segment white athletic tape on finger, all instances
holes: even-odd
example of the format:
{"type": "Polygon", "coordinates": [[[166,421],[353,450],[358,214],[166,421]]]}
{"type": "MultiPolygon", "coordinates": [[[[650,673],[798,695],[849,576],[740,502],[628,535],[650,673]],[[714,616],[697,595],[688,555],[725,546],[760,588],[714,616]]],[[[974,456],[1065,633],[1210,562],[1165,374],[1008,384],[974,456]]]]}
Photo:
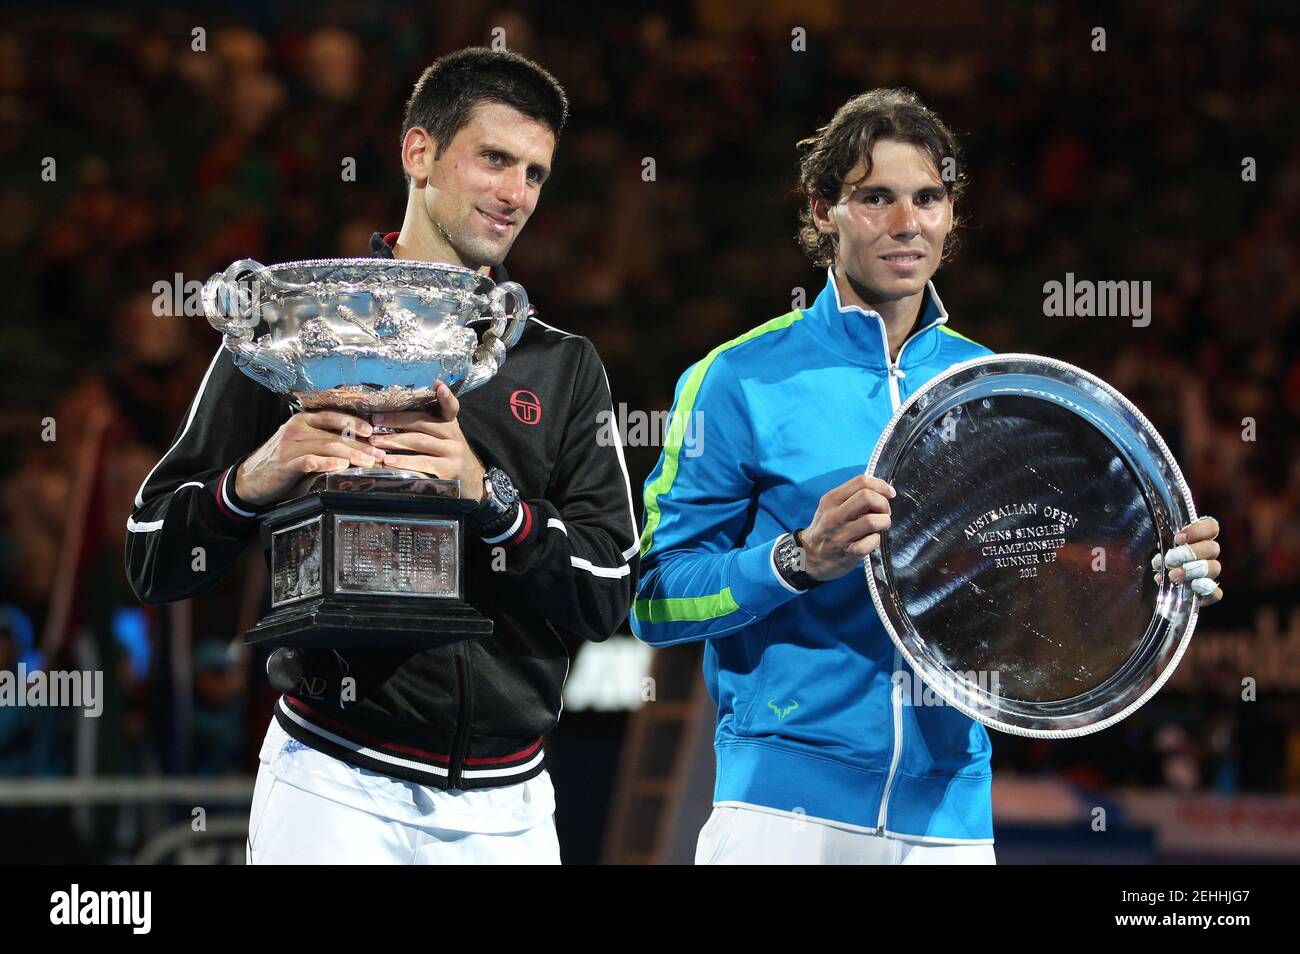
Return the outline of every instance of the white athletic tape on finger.
{"type": "Polygon", "coordinates": [[[1171,569],[1181,566],[1184,564],[1198,559],[1196,554],[1190,545],[1184,544],[1171,549],[1164,557],[1164,566],[1171,569]]]}
{"type": "Polygon", "coordinates": [[[1158,553],[1151,559],[1151,564],[1152,568],[1158,575],[1163,567],[1162,555],[1158,553]]]}
{"type": "Polygon", "coordinates": [[[1191,581],[1189,585],[1192,590],[1198,595],[1207,597],[1213,595],[1218,588],[1218,584],[1215,580],[1203,578],[1199,578],[1191,581]]]}
{"type": "Polygon", "coordinates": [[[1204,559],[1199,559],[1187,563],[1183,565],[1184,577],[1186,581],[1194,581],[1198,579],[1209,577],[1209,561],[1204,559]]]}

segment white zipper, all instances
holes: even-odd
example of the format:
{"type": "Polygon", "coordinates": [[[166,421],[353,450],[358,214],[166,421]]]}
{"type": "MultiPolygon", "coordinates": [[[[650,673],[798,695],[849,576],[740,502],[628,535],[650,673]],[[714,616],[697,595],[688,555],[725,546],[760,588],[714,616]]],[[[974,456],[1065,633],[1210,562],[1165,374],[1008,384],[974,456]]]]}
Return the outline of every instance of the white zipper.
{"type": "MultiPolygon", "coordinates": [[[[902,687],[900,679],[892,678],[891,705],[893,720],[893,746],[890,765],[881,801],[877,822],[877,831],[884,833],[886,826],[888,803],[898,765],[901,760],[903,727],[902,720],[902,687]]],[[[901,367],[901,360],[906,347],[922,333],[939,324],[937,320],[925,326],[903,343],[896,360],[891,360],[889,354],[889,340],[883,318],[877,313],[877,319],[880,329],[888,367],[888,380],[892,410],[897,411],[901,403],[898,379],[906,376],[901,367]]],[[[902,666],[901,656],[895,646],[894,655],[894,673],[900,673],[902,666]]]]}
{"type": "Polygon", "coordinates": [[[923,327],[905,341],[900,348],[897,359],[891,360],[889,356],[889,342],[887,330],[883,319],[879,314],[875,314],[880,328],[884,350],[886,357],[892,411],[897,411],[901,403],[898,383],[898,379],[906,376],[901,367],[901,360],[908,345],[914,342],[923,333],[940,324],[942,320],[936,320],[923,327]]]}

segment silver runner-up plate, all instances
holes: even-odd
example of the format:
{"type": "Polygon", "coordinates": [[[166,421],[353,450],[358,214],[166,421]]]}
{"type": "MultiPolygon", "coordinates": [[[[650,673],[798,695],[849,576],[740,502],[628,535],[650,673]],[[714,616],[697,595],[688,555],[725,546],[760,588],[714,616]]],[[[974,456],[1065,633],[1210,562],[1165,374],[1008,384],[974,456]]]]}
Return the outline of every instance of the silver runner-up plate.
{"type": "Polygon", "coordinates": [[[940,699],[993,729],[1024,736],[1059,739],[1097,732],[1128,716],[1153,696],[1171,675],[1191,639],[1197,616],[1197,596],[1188,585],[1157,581],[1151,560],[1174,546],[1173,534],[1197,517],[1184,477],[1159,434],[1130,401],[1097,377],[1062,361],[1026,354],[985,356],[956,365],[928,383],[899,407],[878,443],[866,472],[894,486],[891,525],[865,563],[872,601],[902,656],[940,699]]]}

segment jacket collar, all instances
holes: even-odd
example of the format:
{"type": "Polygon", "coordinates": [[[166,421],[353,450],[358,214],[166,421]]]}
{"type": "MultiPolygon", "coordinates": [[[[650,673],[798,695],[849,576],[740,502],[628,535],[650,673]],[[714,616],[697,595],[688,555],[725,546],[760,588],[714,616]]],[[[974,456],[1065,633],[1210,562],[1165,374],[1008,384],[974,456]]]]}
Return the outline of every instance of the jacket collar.
{"type": "MultiPolygon", "coordinates": [[[[808,311],[809,316],[825,326],[826,344],[843,357],[856,364],[883,369],[889,366],[886,333],[883,318],[874,310],[842,303],[832,267],[827,269],[827,283],[808,311]]],[[[908,367],[931,356],[939,345],[939,327],[948,321],[948,315],[932,281],[927,281],[920,316],[915,330],[905,343],[900,353],[900,367],[908,367]]]]}
{"type": "MultiPolygon", "coordinates": [[[[386,233],[377,231],[372,234],[370,241],[370,257],[390,258],[394,257],[392,250],[400,234],[399,230],[386,233]]],[[[510,280],[503,264],[499,264],[491,268],[489,276],[494,282],[500,283],[510,280]]]]}

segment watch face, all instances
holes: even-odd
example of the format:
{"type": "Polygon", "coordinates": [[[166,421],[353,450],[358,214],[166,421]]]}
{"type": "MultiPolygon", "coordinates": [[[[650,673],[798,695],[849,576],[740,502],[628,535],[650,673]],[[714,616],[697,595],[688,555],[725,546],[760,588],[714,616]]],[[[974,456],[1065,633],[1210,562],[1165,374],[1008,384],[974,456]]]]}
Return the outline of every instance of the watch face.
{"type": "Polygon", "coordinates": [[[494,507],[500,512],[504,512],[509,509],[517,497],[517,493],[509,477],[499,469],[493,468],[488,474],[488,480],[489,496],[494,507]]]}
{"type": "Polygon", "coordinates": [[[786,536],[778,548],[776,556],[778,565],[784,570],[793,572],[803,569],[799,565],[799,549],[792,536],[786,536]]]}

